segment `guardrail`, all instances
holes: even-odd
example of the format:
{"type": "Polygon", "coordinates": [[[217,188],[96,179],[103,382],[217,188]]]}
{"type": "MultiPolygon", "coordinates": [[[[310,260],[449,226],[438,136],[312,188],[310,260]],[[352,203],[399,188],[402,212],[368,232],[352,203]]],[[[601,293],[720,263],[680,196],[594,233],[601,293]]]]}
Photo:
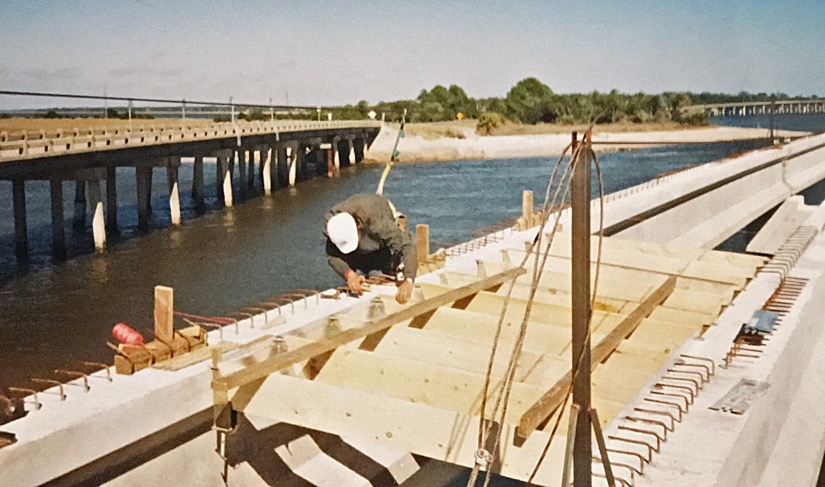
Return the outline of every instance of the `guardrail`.
{"type": "Polygon", "coordinates": [[[306,121],[278,121],[272,122],[213,123],[208,125],[186,124],[161,126],[145,125],[134,127],[100,127],[32,131],[0,132],[0,161],[31,158],[108,149],[216,139],[221,138],[246,136],[260,134],[343,128],[380,128],[380,122],[372,121],[332,121],[328,122],[306,121]]]}

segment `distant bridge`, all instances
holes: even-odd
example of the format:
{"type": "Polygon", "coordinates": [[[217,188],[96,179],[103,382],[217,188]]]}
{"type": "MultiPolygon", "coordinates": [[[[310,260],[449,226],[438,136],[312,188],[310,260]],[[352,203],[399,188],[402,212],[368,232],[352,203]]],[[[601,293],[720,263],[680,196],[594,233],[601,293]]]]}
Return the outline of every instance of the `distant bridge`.
{"type": "Polygon", "coordinates": [[[774,113],[779,114],[794,114],[825,113],[825,99],[810,99],[806,100],[787,100],[771,101],[739,102],[693,105],[684,108],[686,114],[703,113],[707,116],[743,116],[774,113]]]}
{"type": "Polygon", "coordinates": [[[166,167],[172,225],[181,224],[178,171],[183,159],[194,163],[192,194],[196,210],[203,211],[205,194],[203,170],[204,158],[214,158],[216,162],[217,198],[232,207],[236,195],[245,200],[256,188],[256,178],[267,195],[273,187],[289,185],[316,175],[334,174],[344,165],[359,163],[379,132],[382,123],[373,121],[338,121],[334,122],[288,121],[222,123],[200,123],[184,121],[175,125],[109,126],[67,130],[0,132],[0,180],[12,180],[16,252],[19,259],[25,259],[28,253],[25,184],[27,180],[48,180],[50,184],[53,245],[54,254],[59,258],[66,256],[62,183],[75,181],[75,223],[85,226],[87,202],[92,215],[92,225],[96,249],[103,250],[106,244],[106,232],[118,232],[116,176],[116,167],[134,167],[137,190],[137,214],[139,227],[148,227],[151,210],[151,181],[154,167],[166,167]],[[102,195],[101,181],[105,181],[105,201],[102,195]]]}

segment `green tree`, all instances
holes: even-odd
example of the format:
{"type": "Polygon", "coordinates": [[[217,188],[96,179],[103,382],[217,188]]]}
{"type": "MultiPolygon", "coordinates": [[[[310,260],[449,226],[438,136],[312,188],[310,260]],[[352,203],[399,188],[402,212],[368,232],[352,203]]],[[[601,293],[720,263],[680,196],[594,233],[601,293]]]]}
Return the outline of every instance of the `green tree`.
{"type": "Polygon", "coordinates": [[[524,123],[536,123],[542,121],[555,121],[556,115],[553,104],[553,94],[550,88],[534,77],[530,77],[522,80],[512,87],[506,96],[505,101],[509,115],[513,118],[524,123]]]}

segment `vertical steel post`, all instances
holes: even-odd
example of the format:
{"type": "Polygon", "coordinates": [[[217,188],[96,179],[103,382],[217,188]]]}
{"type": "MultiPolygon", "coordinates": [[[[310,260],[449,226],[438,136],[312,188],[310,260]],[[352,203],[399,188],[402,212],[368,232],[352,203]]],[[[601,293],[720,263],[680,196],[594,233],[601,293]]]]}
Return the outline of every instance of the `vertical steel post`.
{"type": "MultiPolygon", "coordinates": [[[[590,131],[584,134],[581,148],[575,160],[572,178],[572,345],[572,368],[576,372],[573,390],[573,403],[578,406],[578,418],[575,431],[574,480],[574,487],[592,487],[592,456],[590,410],[591,398],[590,375],[591,360],[590,353],[590,319],[591,315],[590,276],[590,212],[591,190],[590,149],[590,131]]],[[[577,134],[573,132],[574,155],[577,147],[577,134]]]]}

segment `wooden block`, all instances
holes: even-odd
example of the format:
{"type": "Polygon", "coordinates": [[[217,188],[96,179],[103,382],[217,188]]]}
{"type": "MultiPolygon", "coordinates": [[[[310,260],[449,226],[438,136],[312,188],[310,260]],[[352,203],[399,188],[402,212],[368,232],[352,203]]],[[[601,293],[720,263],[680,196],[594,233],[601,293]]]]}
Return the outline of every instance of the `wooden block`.
{"type": "Polygon", "coordinates": [[[174,336],[173,323],[174,325],[174,292],[172,288],[163,286],[155,286],[154,332],[155,336],[167,342],[171,342],[174,336]]]}
{"type": "Polygon", "coordinates": [[[115,369],[118,374],[130,375],[144,368],[149,367],[152,363],[152,356],[147,350],[141,347],[121,344],[117,347],[120,353],[115,355],[114,361],[115,365],[115,369]]]}
{"type": "Polygon", "coordinates": [[[534,201],[533,203],[534,196],[532,191],[526,190],[523,193],[522,212],[522,216],[528,228],[534,225],[533,217],[534,215],[534,201]]]}
{"type": "Polygon", "coordinates": [[[420,263],[427,262],[430,254],[429,250],[430,246],[429,231],[429,226],[425,224],[416,224],[416,251],[417,261],[420,263]]]}

